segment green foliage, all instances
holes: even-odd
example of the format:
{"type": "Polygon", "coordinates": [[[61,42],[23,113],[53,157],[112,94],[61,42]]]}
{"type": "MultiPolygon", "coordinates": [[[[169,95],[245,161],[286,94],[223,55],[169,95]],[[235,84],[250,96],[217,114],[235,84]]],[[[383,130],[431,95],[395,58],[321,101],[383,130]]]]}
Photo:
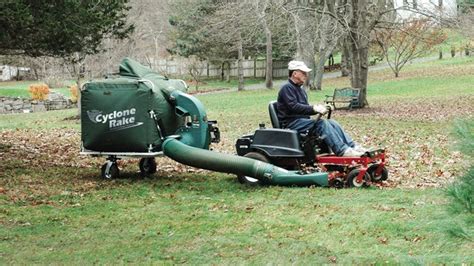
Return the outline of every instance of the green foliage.
{"type": "Polygon", "coordinates": [[[462,13],[466,13],[471,12],[471,10],[474,6],[474,0],[457,0],[458,8],[459,6],[459,11],[462,13]]]}
{"type": "Polygon", "coordinates": [[[103,38],[108,37],[123,39],[133,30],[133,26],[126,24],[126,15],[129,8],[127,4],[128,0],[114,1],[110,0],[102,1],[75,1],[71,0],[61,1],[45,0],[47,1],[20,0],[18,1],[0,1],[0,8],[2,15],[0,19],[0,54],[24,54],[35,57],[40,56],[51,56],[66,57],[76,52],[80,52],[84,54],[94,54],[100,51],[100,45],[103,38]]]}
{"type": "MultiPolygon", "coordinates": [[[[454,236],[470,240],[474,239],[474,165],[471,165],[469,170],[455,182],[447,188],[446,193],[450,197],[451,201],[449,208],[452,214],[459,215],[464,218],[464,222],[453,225],[449,232],[454,236]]],[[[474,120],[468,120],[464,121],[457,121],[456,126],[456,134],[460,140],[458,145],[461,151],[463,151],[466,155],[471,157],[474,156],[474,120]]]]}
{"type": "MultiPolygon", "coordinates": [[[[177,0],[170,3],[171,11],[169,22],[172,27],[169,36],[173,45],[167,49],[171,53],[187,57],[196,56],[201,59],[206,59],[216,62],[221,62],[237,57],[237,49],[238,35],[242,35],[243,46],[245,55],[260,56],[266,56],[266,38],[261,23],[262,18],[257,18],[255,7],[250,1],[229,1],[207,0],[203,1],[189,0],[177,0]]],[[[288,14],[273,6],[265,11],[272,34],[273,58],[289,58],[293,56],[295,51],[294,42],[289,42],[288,23],[288,14]]]]}
{"type": "Polygon", "coordinates": [[[474,214],[474,167],[470,167],[472,168],[464,175],[458,179],[458,181],[448,188],[447,191],[448,195],[451,197],[452,201],[451,210],[455,213],[462,213],[466,212],[472,215],[474,214]]]}
{"type": "Polygon", "coordinates": [[[172,27],[169,38],[174,42],[174,46],[167,49],[171,54],[175,54],[187,57],[194,55],[200,58],[208,58],[208,52],[212,46],[209,46],[208,34],[203,29],[206,25],[205,19],[212,15],[215,10],[215,0],[195,1],[191,5],[188,1],[178,0],[171,3],[172,14],[169,18],[169,22],[172,27]]]}
{"type": "Polygon", "coordinates": [[[456,135],[457,135],[460,141],[459,142],[458,147],[463,153],[474,158],[474,120],[459,120],[456,122],[455,129],[456,135]]]}

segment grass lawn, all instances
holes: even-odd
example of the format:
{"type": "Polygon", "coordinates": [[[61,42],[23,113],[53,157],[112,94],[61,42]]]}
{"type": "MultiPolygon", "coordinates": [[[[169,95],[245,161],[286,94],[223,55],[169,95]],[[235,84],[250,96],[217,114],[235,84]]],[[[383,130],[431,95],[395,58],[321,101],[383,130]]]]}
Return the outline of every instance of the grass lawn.
{"type": "MultiPolygon", "coordinates": [[[[188,90],[189,93],[200,93],[210,91],[221,90],[225,90],[236,89],[238,86],[238,80],[232,78],[229,82],[225,81],[215,80],[204,80],[200,82],[198,87],[196,88],[195,84],[190,80],[187,81],[189,87],[188,90]]],[[[28,88],[29,84],[42,83],[37,81],[8,81],[6,82],[0,82],[0,96],[31,98],[28,88]]],[[[55,88],[50,90],[60,93],[64,95],[68,98],[72,96],[69,87],[65,87],[61,88],[55,88]]],[[[264,83],[264,79],[254,78],[245,78],[245,84],[248,85],[255,84],[264,83]]],[[[72,81],[71,85],[75,83],[72,81]]]]}
{"type": "MultiPolygon", "coordinates": [[[[238,80],[234,78],[229,80],[229,82],[212,79],[208,80],[204,79],[199,85],[197,89],[196,88],[195,83],[191,80],[186,81],[189,87],[188,90],[189,93],[207,92],[208,91],[223,90],[236,89],[238,86],[238,80]]],[[[266,79],[260,78],[245,78],[244,81],[245,85],[260,84],[264,83],[266,79]]]]}
{"type": "MultiPolygon", "coordinates": [[[[367,146],[382,146],[388,149],[390,178],[383,188],[349,189],[274,187],[249,187],[239,184],[234,176],[187,167],[165,158],[157,158],[159,169],[153,177],[140,178],[136,159],[120,161],[121,179],[109,181],[99,179],[99,169],[105,158],[79,157],[80,127],[78,120],[70,119],[78,110],[55,111],[44,113],[1,115],[0,121],[0,264],[93,264],[137,263],[182,264],[474,264],[474,240],[453,237],[453,225],[462,223],[468,215],[450,215],[444,188],[472,164],[472,160],[459,153],[454,147],[455,139],[450,135],[455,119],[474,119],[474,57],[445,60],[409,66],[397,80],[389,70],[370,73],[368,95],[370,108],[352,111],[337,111],[333,115],[356,140],[367,146]]],[[[233,153],[236,138],[257,128],[260,121],[269,125],[267,103],[276,97],[277,89],[196,95],[207,108],[209,119],[218,119],[223,141],[213,147],[215,151],[233,153]]],[[[346,78],[324,80],[322,92],[309,92],[312,102],[320,101],[335,88],[347,84],[346,78]]]]}

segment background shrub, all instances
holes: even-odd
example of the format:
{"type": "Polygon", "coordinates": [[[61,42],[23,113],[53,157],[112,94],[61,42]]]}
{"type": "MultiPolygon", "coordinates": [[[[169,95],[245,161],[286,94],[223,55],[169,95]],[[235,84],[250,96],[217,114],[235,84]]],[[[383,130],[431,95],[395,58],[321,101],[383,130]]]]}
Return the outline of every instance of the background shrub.
{"type": "Polygon", "coordinates": [[[71,95],[70,99],[72,103],[77,103],[78,99],[79,90],[78,89],[77,85],[71,85],[69,88],[71,95]]]}
{"type": "Polygon", "coordinates": [[[47,100],[50,89],[49,91],[49,86],[45,84],[33,84],[29,85],[29,92],[32,99],[37,100],[47,100]]]}

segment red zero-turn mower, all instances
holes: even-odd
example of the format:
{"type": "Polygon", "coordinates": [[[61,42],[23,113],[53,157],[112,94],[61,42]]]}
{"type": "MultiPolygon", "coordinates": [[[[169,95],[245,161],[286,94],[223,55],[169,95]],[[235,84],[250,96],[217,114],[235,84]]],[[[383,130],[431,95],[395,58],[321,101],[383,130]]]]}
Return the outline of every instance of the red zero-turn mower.
{"type": "MultiPolygon", "coordinates": [[[[271,121],[273,128],[265,128],[265,124],[260,124],[260,128],[256,130],[254,134],[245,135],[238,139],[236,143],[236,149],[238,155],[270,163],[288,170],[295,170],[299,171],[303,174],[314,172],[328,172],[328,184],[333,187],[339,188],[346,187],[368,187],[372,183],[379,183],[388,179],[388,172],[385,166],[385,149],[376,149],[370,150],[360,157],[340,157],[330,152],[322,137],[312,136],[308,134],[301,134],[293,130],[287,129],[282,129],[278,120],[276,111],[277,106],[276,101],[269,102],[269,110],[271,121]]],[[[249,176],[244,176],[238,175],[239,182],[254,185],[263,183],[262,181],[249,176]]],[[[330,118],[331,110],[328,111],[328,119],[330,118]]],[[[315,119],[321,119],[320,115],[315,119]]]]}

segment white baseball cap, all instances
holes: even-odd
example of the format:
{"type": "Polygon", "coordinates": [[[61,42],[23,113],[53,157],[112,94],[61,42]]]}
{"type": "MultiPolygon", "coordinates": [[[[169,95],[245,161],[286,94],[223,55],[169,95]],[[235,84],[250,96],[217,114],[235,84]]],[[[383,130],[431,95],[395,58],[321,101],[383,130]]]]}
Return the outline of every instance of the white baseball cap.
{"type": "Polygon", "coordinates": [[[309,72],[313,69],[308,68],[304,62],[300,61],[293,60],[288,63],[288,69],[291,70],[300,70],[304,72],[309,72]]]}

